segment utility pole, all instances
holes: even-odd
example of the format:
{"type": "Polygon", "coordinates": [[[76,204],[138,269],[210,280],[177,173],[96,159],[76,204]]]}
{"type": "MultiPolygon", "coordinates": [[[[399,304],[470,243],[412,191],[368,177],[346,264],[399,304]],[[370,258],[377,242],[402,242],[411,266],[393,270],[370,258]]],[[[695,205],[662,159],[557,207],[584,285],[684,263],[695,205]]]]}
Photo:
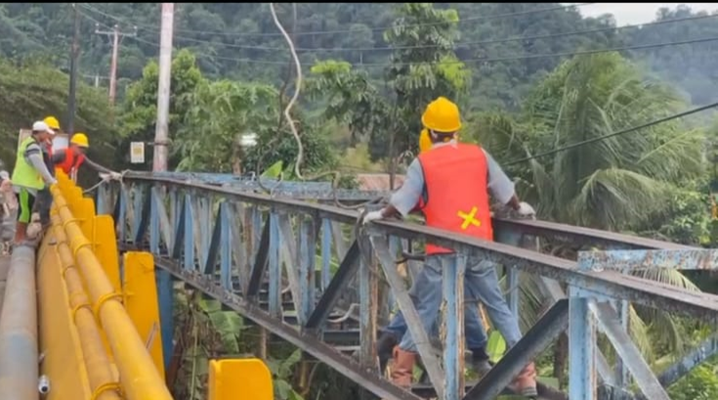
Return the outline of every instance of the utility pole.
{"type": "Polygon", "coordinates": [[[110,74],[109,101],[111,105],[114,105],[116,94],[117,68],[120,39],[125,36],[130,37],[136,37],[137,33],[137,28],[135,25],[133,33],[124,33],[119,30],[119,26],[115,25],[112,31],[99,31],[99,24],[96,24],[96,29],[95,33],[101,35],[107,35],[112,36],[113,45],[112,52],[110,74]]]}
{"type": "Polygon", "coordinates": [[[78,65],[80,50],[80,43],[79,39],[80,33],[80,19],[76,3],[71,3],[74,10],[74,35],[71,47],[70,75],[69,90],[68,108],[67,127],[67,133],[71,135],[74,133],[74,118],[76,110],[76,88],[78,69],[78,65]]]}
{"type": "Polygon", "coordinates": [[[160,42],[159,71],[158,95],[157,110],[157,118],[154,148],[153,167],[153,171],[167,171],[168,148],[168,120],[170,96],[172,53],[173,29],[174,3],[162,3],[161,37],[160,42]]]}

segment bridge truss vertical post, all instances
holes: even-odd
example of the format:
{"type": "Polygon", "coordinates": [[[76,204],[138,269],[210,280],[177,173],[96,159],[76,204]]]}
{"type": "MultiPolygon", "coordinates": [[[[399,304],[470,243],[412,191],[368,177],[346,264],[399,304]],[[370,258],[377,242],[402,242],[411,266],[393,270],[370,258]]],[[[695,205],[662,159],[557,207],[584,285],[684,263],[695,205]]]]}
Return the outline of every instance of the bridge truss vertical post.
{"type": "MultiPolygon", "coordinates": [[[[569,399],[584,400],[595,400],[597,395],[595,360],[596,356],[596,328],[595,321],[589,308],[589,299],[583,290],[574,286],[569,286],[569,399]]],[[[583,270],[590,269],[583,263],[579,262],[578,269],[583,270]]]]}
{"type": "Polygon", "coordinates": [[[445,395],[445,400],[461,400],[464,395],[464,321],[464,278],[466,263],[466,254],[455,254],[451,259],[442,261],[443,278],[442,276],[444,302],[446,306],[445,320],[446,334],[444,349],[445,395]]]}

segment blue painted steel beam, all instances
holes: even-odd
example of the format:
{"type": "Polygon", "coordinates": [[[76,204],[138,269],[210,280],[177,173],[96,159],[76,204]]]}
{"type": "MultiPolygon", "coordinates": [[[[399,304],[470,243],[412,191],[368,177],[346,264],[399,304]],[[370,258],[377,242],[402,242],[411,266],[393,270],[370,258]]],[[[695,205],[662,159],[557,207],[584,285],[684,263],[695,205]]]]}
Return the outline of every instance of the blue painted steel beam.
{"type": "MultiPolygon", "coordinates": [[[[264,224],[258,246],[256,255],[254,258],[255,261],[250,275],[250,279],[247,285],[246,297],[255,298],[259,293],[261,286],[268,264],[270,240],[270,221],[268,217],[264,224]]],[[[258,218],[261,222],[261,214],[259,217],[254,219],[253,227],[257,226],[256,221],[258,218]]]]}
{"type": "Polygon", "coordinates": [[[299,263],[299,288],[301,298],[299,314],[301,323],[306,323],[314,308],[315,296],[315,271],[316,231],[313,219],[308,219],[301,222],[300,227],[300,239],[298,259],[299,263]]]}
{"type": "Polygon", "coordinates": [[[464,297],[464,277],[466,265],[466,257],[462,255],[455,255],[450,259],[442,258],[443,286],[443,295],[446,306],[446,316],[445,320],[446,330],[446,342],[444,346],[444,369],[446,382],[444,399],[449,400],[460,400],[463,396],[464,384],[464,308],[462,304],[464,297]]]}
{"type": "Polygon", "coordinates": [[[659,375],[658,379],[663,386],[666,388],[677,381],[703,362],[718,353],[718,335],[714,335],[703,342],[696,348],[677,362],[668,368],[662,373],[659,375]]]}
{"type": "Polygon", "coordinates": [[[165,370],[168,370],[172,361],[174,352],[173,339],[174,335],[173,326],[173,311],[174,301],[172,279],[171,274],[165,270],[161,269],[156,269],[156,279],[159,307],[161,332],[163,348],[163,354],[165,370]]]}
{"type": "Polygon", "coordinates": [[[263,191],[262,186],[271,190],[274,196],[320,200],[333,200],[336,195],[337,200],[356,201],[369,200],[390,195],[390,191],[340,189],[332,190],[332,182],[323,182],[279,181],[275,179],[261,178],[262,187],[255,179],[245,178],[229,174],[200,173],[188,172],[133,172],[127,174],[125,178],[149,177],[182,181],[189,183],[198,183],[210,185],[220,185],[243,191],[263,191]]]}
{"type": "Polygon", "coordinates": [[[664,268],[684,270],[712,270],[718,268],[718,249],[690,249],[688,250],[624,250],[590,251],[579,252],[578,259],[580,263],[585,263],[590,270],[598,270],[611,269],[618,270],[629,270],[653,268],[664,268]]]}
{"type": "MultiPolygon", "coordinates": [[[[718,296],[672,288],[668,289],[648,280],[606,272],[600,274],[577,271],[573,262],[523,249],[494,242],[488,242],[459,234],[452,234],[442,230],[411,224],[407,224],[388,221],[379,221],[371,224],[370,229],[375,229],[382,235],[394,235],[406,238],[424,238],[443,246],[477,255],[502,264],[514,264],[521,270],[558,280],[612,297],[631,301],[669,311],[685,312],[698,317],[707,317],[715,318],[718,313],[718,296]]],[[[263,195],[237,192],[233,190],[198,184],[190,184],[168,180],[148,178],[136,178],[137,181],[153,182],[176,186],[180,188],[192,188],[217,195],[222,195],[260,205],[269,205],[275,208],[297,213],[308,213],[322,217],[328,217],[340,222],[355,223],[358,213],[325,205],[315,204],[288,199],[275,199],[263,195]]]]}
{"type": "Polygon", "coordinates": [[[569,328],[568,332],[569,342],[569,399],[594,400],[597,394],[595,361],[596,345],[596,335],[595,322],[588,306],[589,299],[585,297],[580,289],[575,287],[570,287],[569,314],[569,328]]]}
{"type": "Polygon", "coordinates": [[[306,329],[321,329],[342,293],[346,288],[353,277],[357,274],[359,266],[359,247],[355,239],[352,244],[327,288],[322,295],[307,322],[306,329]]]}
{"type": "Polygon", "coordinates": [[[332,347],[312,335],[305,334],[293,327],[270,315],[252,303],[230,291],[225,290],[207,277],[184,270],[181,266],[165,257],[156,257],[156,266],[165,269],[186,283],[197,288],[237,312],[321,361],[353,381],[357,383],[381,398],[389,400],[422,400],[421,398],[392,384],[372,371],[369,371],[354,359],[343,355],[332,347]]]}
{"type": "Polygon", "coordinates": [[[282,281],[280,253],[280,244],[279,215],[273,212],[269,215],[270,233],[268,260],[269,290],[269,314],[274,317],[281,317],[281,303],[282,281]]]}
{"type": "Polygon", "coordinates": [[[644,394],[644,395],[652,400],[671,400],[633,342],[632,340],[621,324],[620,318],[617,312],[613,309],[609,303],[598,303],[589,299],[589,307],[596,316],[599,324],[626,367],[632,374],[637,384],[644,394]]]}

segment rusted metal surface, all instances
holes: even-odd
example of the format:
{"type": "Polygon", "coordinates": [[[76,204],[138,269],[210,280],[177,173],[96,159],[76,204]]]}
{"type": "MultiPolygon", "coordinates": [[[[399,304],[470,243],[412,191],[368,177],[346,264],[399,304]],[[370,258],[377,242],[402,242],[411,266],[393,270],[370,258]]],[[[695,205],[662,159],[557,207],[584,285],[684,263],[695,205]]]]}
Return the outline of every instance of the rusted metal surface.
{"type": "Polygon", "coordinates": [[[675,250],[687,250],[695,248],[689,246],[612,232],[539,220],[521,220],[496,218],[492,221],[495,230],[508,229],[516,229],[526,234],[549,238],[559,241],[575,244],[598,245],[609,246],[613,248],[636,249],[675,250]]]}
{"type": "Polygon", "coordinates": [[[592,270],[599,271],[606,269],[621,270],[631,270],[663,268],[685,270],[711,270],[718,267],[718,250],[712,249],[689,249],[685,250],[621,250],[599,251],[587,251],[579,253],[579,262],[584,263],[592,270]]]}

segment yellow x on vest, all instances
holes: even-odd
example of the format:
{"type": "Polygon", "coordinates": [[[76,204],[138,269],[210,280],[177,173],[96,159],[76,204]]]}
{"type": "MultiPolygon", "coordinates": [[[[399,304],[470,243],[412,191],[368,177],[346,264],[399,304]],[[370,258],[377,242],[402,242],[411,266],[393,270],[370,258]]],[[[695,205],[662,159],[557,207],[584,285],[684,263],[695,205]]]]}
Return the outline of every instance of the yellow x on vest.
{"type": "Polygon", "coordinates": [[[481,221],[475,218],[478,211],[478,209],[475,205],[468,214],[462,211],[457,212],[458,217],[463,219],[463,222],[461,226],[461,230],[466,230],[471,224],[477,227],[481,227],[481,221]]]}

